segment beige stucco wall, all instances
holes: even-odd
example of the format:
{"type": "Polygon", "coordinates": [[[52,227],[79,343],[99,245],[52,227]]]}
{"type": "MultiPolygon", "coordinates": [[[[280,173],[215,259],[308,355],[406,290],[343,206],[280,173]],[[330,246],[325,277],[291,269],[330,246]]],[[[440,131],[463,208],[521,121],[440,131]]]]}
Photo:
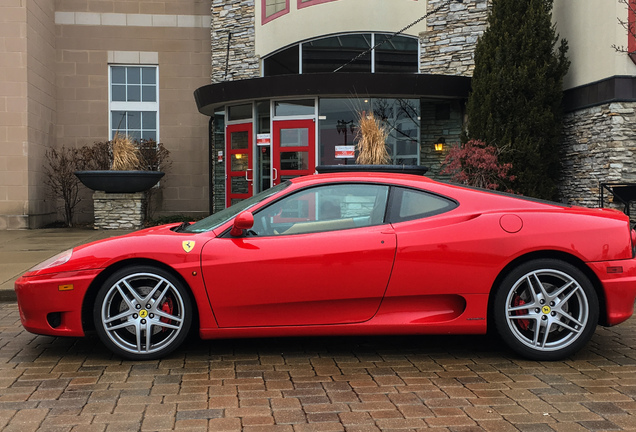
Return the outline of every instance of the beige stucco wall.
{"type": "MultiPolygon", "coordinates": [[[[263,25],[261,19],[261,0],[254,0],[256,8],[256,23],[255,27],[256,43],[256,54],[262,57],[288,45],[304,40],[334,33],[364,31],[393,32],[406,26],[427,13],[426,0],[338,0],[297,9],[297,0],[290,0],[290,10],[287,14],[277,18],[263,25]]],[[[403,33],[414,36],[426,30],[426,21],[424,20],[403,33]]]]}
{"type": "Polygon", "coordinates": [[[618,0],[595,0],[591,2],[582,2],[578,0],[554,0],[553,19],[557,26],[557,30],[561,37],[567,39],[569,44],[568,56],[572,63],[564,83],[564,88],[568,89],[618,75],[636,75],[636,66],[625,53],[617,52],[611,45],[623,46],[627,47],[627,31],[619,24],[618,19],[627,21],[627,7],[618,0]]]}

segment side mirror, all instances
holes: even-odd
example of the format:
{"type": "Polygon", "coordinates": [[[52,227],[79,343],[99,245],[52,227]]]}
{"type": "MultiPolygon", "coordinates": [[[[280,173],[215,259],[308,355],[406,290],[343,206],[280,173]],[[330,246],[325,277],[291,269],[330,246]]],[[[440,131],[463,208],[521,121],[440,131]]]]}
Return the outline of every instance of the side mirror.
{"type": "Polygon", "coordinates": [[[229,234],[234,237],[238,237],[243,235],[243,231],[252,228],[254,224],[254,218],[252,213],[248,211],[244,211],[236,216],[234,221],[233,226],[229,234]]]}

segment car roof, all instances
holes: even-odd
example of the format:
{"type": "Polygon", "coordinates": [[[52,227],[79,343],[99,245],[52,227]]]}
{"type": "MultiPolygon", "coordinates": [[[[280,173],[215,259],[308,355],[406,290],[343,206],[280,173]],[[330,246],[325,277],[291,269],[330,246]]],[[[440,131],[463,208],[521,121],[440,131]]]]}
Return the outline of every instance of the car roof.
{"type": "Polygon", "coordinates": [[[470,197],[476,207],[485,208],[497,208],[501,206],[520,209],[537,208],[565,208],[570,206],[566,204],[498,191],[439,181],[434,180],[422,175],[381,172],[369,172],[360,171],[356,172],[339,172],[324,174],[316,174],[307,176],[292,178],[291,182],[298,187],[318,185],[343,181],[378,183],[386,183],[424,189],[454,199],[466,202],[466,198],[470,197]]]}
{"type": "Polygon", "coordinates": [[[336,173],[316,174],[308,176],[298,177],[291,179],[294,184],[309,183],[317,183],[334,180],[342,180],[370,182],[376,181],[385,182],[391,182],[402,184],[411,182],[424,183],[438,183],[427,177],[420,175],[396,173],[376,172],[338,172],[336,173]]]}

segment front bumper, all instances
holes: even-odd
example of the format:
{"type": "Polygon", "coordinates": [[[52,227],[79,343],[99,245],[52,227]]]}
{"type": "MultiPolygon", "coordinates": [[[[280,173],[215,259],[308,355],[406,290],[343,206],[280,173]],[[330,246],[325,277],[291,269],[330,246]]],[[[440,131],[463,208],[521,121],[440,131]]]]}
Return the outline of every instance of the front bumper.
{"type": "Polygon", "coordinates": [[[15,282],[15,286],[21,321],[25,329],[32,333],[56,336],[84,336],[84,332],[82,320],[82,304],[86,293],[90,284],[99,273],[99,269],[74,272],[66,272],[32,276],[26,275],[21,277],[15,282]]]}
{"type": "Polygon", "coordinates": [[[587,263],[597,276],[601,283],[604,292],[606,307],[606,314],[605,325],[612,326],[623,322],[632,316],[634,309],[634,305],[636,298],[636,259],[629,260],[607,261],[587,263]]]}

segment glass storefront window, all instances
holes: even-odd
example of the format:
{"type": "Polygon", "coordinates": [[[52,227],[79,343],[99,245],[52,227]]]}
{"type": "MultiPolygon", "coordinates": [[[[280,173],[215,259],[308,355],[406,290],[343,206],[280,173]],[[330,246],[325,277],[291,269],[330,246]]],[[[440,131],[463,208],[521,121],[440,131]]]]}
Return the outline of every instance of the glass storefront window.
{"type": "Polygon", "coordinates": [[[355,159],[337,159],[335,153],[335,146],[352,145],[356,143],[356,125],[361,112],[373,112],[374,116],[382,121],[388,132],[386,143],[388,152],[394,164],[418,165],[420,160],[420,134],[419,130],[420,112],[420,104],[419,99],[402,99],[380,98],[359,99],[347,98],[320,99],[319,113],[320,117],[319,130],[319,163],[325,165],[354,163],[355,159]]]}
{"type": "Polygon", "coordinates": [[[252,104],[245,104],[241,105],[232,106],[228,107],[228,121],[246,120],[252,118],[252,104]]]}
{"type": "Polygon", "coordinates": [[[376,72],[417,73],[419,69],[419,42],[417,38],[402,35],[394,36],[390,34],[376,33],[350,33],[319,38],[290,46],[266,57],[263,61],[264,76],[305,73],[326,73],[331,72],[346,64],[341,72],[376,72]],[[374,50],[347,64],[358,55],[370,49],[373,46],[378,46],[374,50]]]}
{"type": "MultiPolygon", "coordinates": [[[[268,189],[271,184],[271,178],[270,174],[271,168],[271,135],[269,135],[270,143],[266,145],[257,145],[257,169],[254,174],[256,179],[254,185],[257,192],[268,189]]],[[[261,136],[265,136],[271,133],[270,122],[270,100],[265,101],[256,102],[257,123],[257,134],[261,136]]]]}
{"type": "Polygon", "coordinates": [[[305,100],[290,100],[278,101],[274,103],[274,115],[278,117],[289,116],[305,116],[314,115],[315,111],[314,107],[315,103],[314,99],[307,99],[305,100]]]}
{"type": "Polygon", "coordinates": [[[417,73],[419,68],[418,61],[418,40],[409,37],[397,36],[391,38],[389,35],[375,34],[375,43],[385,42],[375,49],[375,72],[396,73],[409,73],[407,72],[417,73]]]}
{"type": "MultiPolygon", "coordinates": [[[[320,39],[308,42],[302,44],[302,67],[303,73],[333,72],[334,70],[347,63],[355,57],[371,48],[371,34],[347,34],[320,39]]],[[[371,72],[371,53],[370,52],[344,67],[342,72],[371,72]]]]}

